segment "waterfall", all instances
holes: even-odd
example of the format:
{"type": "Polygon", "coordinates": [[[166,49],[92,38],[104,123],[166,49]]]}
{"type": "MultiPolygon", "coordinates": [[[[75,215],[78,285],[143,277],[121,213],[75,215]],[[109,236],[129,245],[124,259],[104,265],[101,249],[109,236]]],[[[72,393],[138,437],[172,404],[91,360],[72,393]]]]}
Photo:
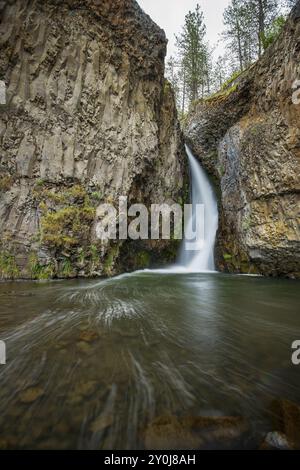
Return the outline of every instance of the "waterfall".
{"type": "Polygon", "coordinates": [[[206,174],[190,150],[186,145],[186,150],[189,161],[191,178],[191,190],[193,211],[188,224],[190,229],[192,225],[195,229],[195,223],[203,223],[203,220],[196,219],[196,205],[201,203],[204,207],[204,244],[196,251],[191,251],[187,250],[187,239],[184,240],[179,260],[179,264],[190,272],[202,272],[215,270],[214,255],[214,250],[216,235],[218,227],[218,210],[216,198],[211,185],[206,174]]]}

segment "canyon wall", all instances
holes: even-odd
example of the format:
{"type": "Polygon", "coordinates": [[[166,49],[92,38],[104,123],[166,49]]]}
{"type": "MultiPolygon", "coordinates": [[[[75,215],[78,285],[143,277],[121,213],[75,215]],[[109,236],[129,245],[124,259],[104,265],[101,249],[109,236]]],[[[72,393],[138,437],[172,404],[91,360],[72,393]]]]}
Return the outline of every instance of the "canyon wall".
{"type": "Polygon", "coordinates": [[[178,244],[173,241],[119,242],[101,243],[96,235],[97,207],[104,202],[118,205],[119,196],[128,196],[128,204],[143,202],[149,207],[151,203],[182,202],[183,174],[183,148],[173,95],[169,85],[164,78],[164,61],[167,41],[164,33],[140,8],[134,0],[16,0],[0,1],[0,79],[6,84],[6,104],[0,105],[0,273],[2,278],[37,278],[109,275],[172,260],[176,254],[178,244]]]}
{"type": "Polygon", "coordinates": [[[220,216],[220,225],[216,252],[218,268],[223,271],[247,273],[257,273],[272,276],[300,277],[299,191],[300,187],[300,89],[300,50],[300,1],[291,13],[283,32],[277,41],[269,47],[262,58],[222,91],[211,97],[194,104],[193,108],[186,120],[184,132],[186,141],[214,180],[219,194],[220,216]]]}

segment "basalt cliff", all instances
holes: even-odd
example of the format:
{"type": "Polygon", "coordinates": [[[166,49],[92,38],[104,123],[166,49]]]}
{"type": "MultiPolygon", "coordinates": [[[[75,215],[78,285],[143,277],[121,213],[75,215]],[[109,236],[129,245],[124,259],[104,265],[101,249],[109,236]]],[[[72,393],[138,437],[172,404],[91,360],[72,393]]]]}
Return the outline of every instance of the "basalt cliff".
{"type": "Polygon", "coordinates": [[[113,241],[105,245],[99,241],[96,231],[99,204],[103,203],[118,204],[119,196],[128,196],[128,203],[145,203],[182,202],[183,176],[184,172],[182,140],[172,92],[164,77],[164,61],[167,41],[164,33],[140,8],[134,0],[10,0],[0,2],[0,79],[6,88],[6,100],[0,106],[0,273],[2,278],[42,278],[106,275],[145,267],[173,259],[178,248],[174,241],[155,242],[113,241]]]}
{"type": "Polygon", "coordinates": [[[218,239],[216,252],[218,268],[223,271],[246,273],[258,273],[270,276],[300,277],[299,189],[300,161],[300,4],[299,1],[291,14],[284,30],[279,38],[266,52],[262,58],[221,92],[210,98],[194,104],[193,108],[186,121],[184,130],[186,141],[214,180],[219,194],[220,218],[218,239]]]}

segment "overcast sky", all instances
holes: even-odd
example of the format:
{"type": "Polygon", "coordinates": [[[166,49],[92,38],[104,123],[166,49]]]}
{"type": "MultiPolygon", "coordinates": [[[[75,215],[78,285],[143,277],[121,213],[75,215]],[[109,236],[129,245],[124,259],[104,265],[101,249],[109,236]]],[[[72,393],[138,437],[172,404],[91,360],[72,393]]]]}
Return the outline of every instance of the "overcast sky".
{"type": "Polygon", "coordinates": [[[175,49],[175,44],[174,35],[179,33],[184,23],[184,18],[189,10],[194,10],[198,2],[203,11],[207,28],[207,38],[212,46],[216,45],[219,41],[218,47],[214,54],[216,57],[224,52],[224,46],[219,36],[223,29],[223,13],[225,8],[230,2],[230,0],[137,0],[140,5],[143,9],[159,26],[165,30],[169,42],[168,49],[168,56],[174,55],[175,49]]]}

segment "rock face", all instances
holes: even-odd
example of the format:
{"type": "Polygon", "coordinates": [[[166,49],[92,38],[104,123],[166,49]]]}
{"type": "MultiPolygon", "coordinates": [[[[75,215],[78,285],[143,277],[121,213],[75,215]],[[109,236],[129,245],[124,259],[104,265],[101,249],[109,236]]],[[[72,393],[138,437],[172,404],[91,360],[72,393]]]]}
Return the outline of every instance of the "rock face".
{"type": "Polygon", "coordinates": [[[36,0],[11,0],[0,3],[0,79],[6,83],[6,104],[0,106],[0,144],[1,153],[0,196],[0,272],[2,277],[27,277],[36,278],[84,276],[115,273],[149,265],[158,255],[162,260],[172,256],[175,250],[171,242],[160,243],[142,242],[101,244],[96,235],[97,207],[101,203],[118,203],[119,196],[128,196],[128,203],[158,203],[181,200],[183,183],[182,143],[172,91],[164,79],[165,35],[140,8],[134,0],[36,0]]]}
{"type": "Polygon", "coordinates": [[[297,86],[296,80],[300,80],[300,1],[291,14],[281,37],[266,52],[262,59],[241,75],[238,81],[211,98],[197,103],[188,117],[185,130],[186,140],[206,169],[215,179],[220,190],[220,226],[217,249],[218,267],[224,271],[250,273],[258,273],[274,276],[300,277],[299,260],[299,223],[300,91],[292,88],[297,86]]]}

